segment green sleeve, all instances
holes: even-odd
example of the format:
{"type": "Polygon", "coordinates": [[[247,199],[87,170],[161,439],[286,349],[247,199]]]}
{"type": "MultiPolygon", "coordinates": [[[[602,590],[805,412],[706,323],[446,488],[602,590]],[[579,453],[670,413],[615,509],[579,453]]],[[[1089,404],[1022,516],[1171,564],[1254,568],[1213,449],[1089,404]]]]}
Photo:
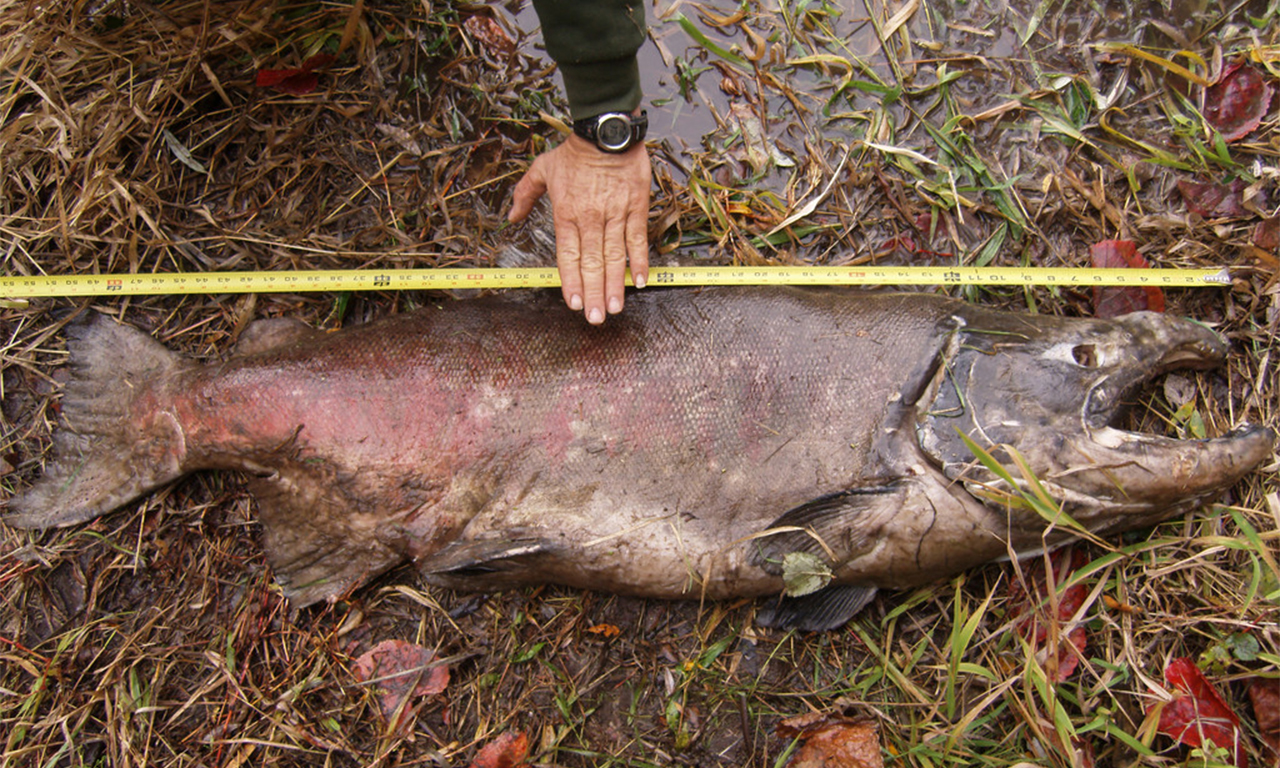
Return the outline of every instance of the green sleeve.
{"type": "Polygon", "coordinates": [[[572,119],[577,120],[610,111],[630,112],[639,106],[642,98],[639,71],[636,55],[646,36],[643,0],[533,0],[548,53],[558,66],[564,81],[572,119]]]}

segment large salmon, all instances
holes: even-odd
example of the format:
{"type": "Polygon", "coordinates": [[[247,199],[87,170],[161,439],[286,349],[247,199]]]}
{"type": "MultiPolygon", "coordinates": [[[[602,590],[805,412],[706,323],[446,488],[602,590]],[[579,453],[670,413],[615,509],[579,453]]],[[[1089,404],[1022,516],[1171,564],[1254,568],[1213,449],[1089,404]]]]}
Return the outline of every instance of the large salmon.
{"type": "Polygon", "coordinates": [[[33,528],[70,525],[102,514],[196,469],[246,471],[258,502],[266,556],[286,594],[298,605],[336,597],[409,559],[430,583],[473,591],[544,582],[663,598],[779,595],[826,587],[781,603],[769,620],[813,629],[842,624],[879,589],[914,586],[990,560],[1056,545],[1074,536],[1070,522],[1050,525],[995,474],[977,462],[962,436],[991,451],[1018,478],[1014,448],[1072,521],[1100,535],[1141,527],[1190,509],[1238,480],[1273,451],[1274,432],[1249,426],[1213,440],[1187,441],[1120,431],[1109,426],[1126,396],[1139,384],[1168,369],[1221,364],[1227,347],[1215,333],[1193,322],[1142,312],[1111,321],[1007,314],[932,295],[763,288],[641,291],[604,328],[589,327],[550,300],[487,299],[447,303],[327,335],[281,320],[255,324],[226,361],[207,365],[181,358],[137,330],[100,318],[69,331],[72,377],[65,389],[55,459],[38,485],[9,501],[8,525],[33,528]]]}

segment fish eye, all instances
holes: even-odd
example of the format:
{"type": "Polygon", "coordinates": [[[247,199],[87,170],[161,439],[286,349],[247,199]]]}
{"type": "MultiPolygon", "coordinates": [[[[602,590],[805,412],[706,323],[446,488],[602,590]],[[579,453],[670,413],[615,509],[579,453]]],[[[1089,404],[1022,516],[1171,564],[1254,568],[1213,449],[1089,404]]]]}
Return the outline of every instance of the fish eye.
{"type": "Polygon", "coordinates": [[[1075,346],[1072,350],[1073,358],[1078,365],[1088,368],[1095,368],[1098,364],[1098,357],[1096,347],[1092,344],[1082,344],[1075,346]]]}

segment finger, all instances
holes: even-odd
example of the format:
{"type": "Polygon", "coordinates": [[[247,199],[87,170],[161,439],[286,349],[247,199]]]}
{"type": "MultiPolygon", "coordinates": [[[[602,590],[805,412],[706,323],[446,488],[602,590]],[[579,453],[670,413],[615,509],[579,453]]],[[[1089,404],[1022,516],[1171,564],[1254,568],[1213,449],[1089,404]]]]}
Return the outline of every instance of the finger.
{"type": "Polygon", "coordinates": [[[573,226],[560,225],[560,219],[556,219],[556,252],[557,266],[561,282],[562,295],[569,308],[574,311],[582,311],[584,307],[581,273],[581,244],[577,228],[573,226]]]}
{"type": "Polygon", "coordinates": [[[625,300],[625,275],[627,263],[626,219],[619,219],[606,224],[604,235],[604,289],[608,314],[616,314],[622,311],[625,300]]]}
{"type": "Polygon", "coordinates": [[[627,258],[629,262],[634,285],[638,288],[643,288],[648,282],[649,263],[648,254],[649,248],[647,226],[647,219],[641,215],[631,215],[628,220],[626,235],[627,258]]]}
{"type": "Polygon", "coordinates": [[[537,201],[547,190],[547,185],[541,171],[538,158],[534,162],[515,187],[512,194],[512,207],[508,214],[508,222],[515,223],[522,221],[532,210],[537,201]]]}
{"type": "Polygon", "coordinates": [[[605,277],[604,233],[599,224],[584,226],[580,223],[581,249],[579,255],[579,266],[585,315],[588,322],[597,325],[604,322],[606,308],[605,277]]]}

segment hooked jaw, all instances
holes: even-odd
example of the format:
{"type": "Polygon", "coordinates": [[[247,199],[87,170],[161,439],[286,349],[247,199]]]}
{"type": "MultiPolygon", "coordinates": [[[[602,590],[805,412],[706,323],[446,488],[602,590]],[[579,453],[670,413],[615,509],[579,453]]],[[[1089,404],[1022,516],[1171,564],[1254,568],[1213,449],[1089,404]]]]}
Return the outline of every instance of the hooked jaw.
{"type": "Polygon", "coordinates": [[[1154,522],[1196,507],[1231,485],[1270,456],[1278,438],[1273,430],[1257,425],[1244,426],[1216,439],[1186,440],[1118,429],[1112,426],[1124,402],[1137,388],[1161,375],[1176,370],[1207,370],[1220,366],[1226,359],[1227,344],[1217,333],[1193,321],[1173,319],[1158,313],[1142,312],[1118,318],[1115,323],[1125,329],[1129,342],[1121,359],[1111,364],[1115,371],[1088,391],[1081,414],[1082,433],[1071,442],[1079,458],[1079,466],[1060,482],[1100,503],[1112,513],[1126,513],[1113,523],[1101,519],[1095,532],[1104,533],[1154,522]]]}
{"type": "MultiPolygon", "coordinates": [[[[1196,507],[1231,485],[1270,456],[1277,440],[1274,430],[1248,425],[1221,437],[1205,440],[1184,440],[1121,430],[1113,426],[1125,400],[1141,385],[1171,370],[1214,368],[1224,362],[1228,346],[1217,334],[1200,324],[1145,311],[1113,320],[1063,320],[1045,324],[1043,334],[1024,334],[1015,341],[984,342],[994,334],[969,331],[947,366],[947,381],[940,383],[930,414],[921,416],[920,427],[921,447],[951,476],[977,491],[1005,484],[977,463],[959,438],[958,430],[988,449],[1018,477],[1002,445],[1012,445],[1025,459],[1039,481],[1077,521],[1100,535],[1141,527],[1196,507]],[[937,414],[963,412],[957,417],[937,419],[937,414]]],[[[976,330],[975,317],[966,325],[976,330]]]]}
{"type": "Polygon", "coordinates": [[[1272,430],[1257,425],[1243,427],[1221,437],[1204,440],[1184,440],[1125,431],[1110,427],[1092,430],[1087,439],[1071,446],[1081,461],[1077,469],[1062,470],[1050,479],[1093,502],[1076,508],[1083,519],[1097,509],[1095,533],[1107,533],[1149,524],[1197,507],[1236,482],[1270,456],[1277,437],[1272,430]]]}

